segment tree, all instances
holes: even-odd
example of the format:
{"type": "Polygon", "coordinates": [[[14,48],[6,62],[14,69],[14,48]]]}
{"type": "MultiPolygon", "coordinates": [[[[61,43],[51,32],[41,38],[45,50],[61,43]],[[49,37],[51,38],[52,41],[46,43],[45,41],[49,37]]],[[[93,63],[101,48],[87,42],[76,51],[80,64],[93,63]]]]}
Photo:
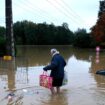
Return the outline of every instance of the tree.
{"type": "Polygon", "coordinates": [[[85,29],[78,29],[75,33],[75,39],[73,45],[79,47],[85,48],[90,47],[91,39],[90,34],[87,33],[85,29]]]}
{"type": "Polygon", "coordinates": [[[105,48],[105,0],[101,0],[103,1],[100,1],[100,5],[98,14],[98,18],[96,23],[91,29],[91,34],[98,44],[99,45],[103,46],[103,44],[105,48]]]}
{"type": "Polygon", "coordinates": [[[2,55],[6,54],[6,43],[5,32],[5,28],[4,27],[0,27],[0,56],[4,56],[2,55]]]}
{"type": "Polygon", "coordinates": [[[96,41],[102,43],[100,42],[105,42],[105,13],[103,13],[99,18],[97,21],[96,25],[91,28],[91,33],[95,39],[96,41]]]}
{"type": "Polygon", "coordinates": [[[73,41],[74,36],[73,32],[69,30],[68,25],[67,23],[63,23],[63,25],[61,26],[56,26],[53,24],[47,24],[46,22],[42,23],[38,23],[38,24],[28,21],[25,20],[25,21],[18,22],[14,23],[14,28],[13,26],[14,32],[15,40],[17,44],[28,45],[26,44],[31,45],[68,45],[72,43],[73,41]]]}
{"type": "Polygon", "coordinates": [[[5,28],[4,27],[0,27],[0,35],[1,37],[5,37],[5,28]]]}

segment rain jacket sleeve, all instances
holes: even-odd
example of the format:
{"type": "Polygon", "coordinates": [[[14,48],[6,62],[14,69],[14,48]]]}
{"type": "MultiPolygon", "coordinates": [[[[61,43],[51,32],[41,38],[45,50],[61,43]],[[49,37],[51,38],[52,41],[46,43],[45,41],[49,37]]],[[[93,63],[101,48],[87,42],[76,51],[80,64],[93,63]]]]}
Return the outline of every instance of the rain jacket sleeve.
{"type": "Polygon", "coordinates": [[[51,63],[43,68],[44,71],[51,70],[52,70],[57,67],[58,63],[56,59],[57,58],[52,58],[51,63]]]}

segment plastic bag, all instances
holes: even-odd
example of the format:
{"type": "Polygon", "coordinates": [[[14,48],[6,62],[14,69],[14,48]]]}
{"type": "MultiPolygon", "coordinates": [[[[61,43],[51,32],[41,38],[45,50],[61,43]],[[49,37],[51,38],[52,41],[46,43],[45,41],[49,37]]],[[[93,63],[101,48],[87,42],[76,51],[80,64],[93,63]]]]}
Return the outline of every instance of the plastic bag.
{"type": "Polygon", "coordinates": [[[62,85],[67,85],[68,81],[68,78],[67,73],[68,72],[64,71],[64,76],[62,85]]]}
{"type": "Polygon", "coordinates": [[[50,88],[48,89],[52,88],[52,84],[53,78],[49,76],[48,75],[47,73],[43,72],[43,74],[41,74],[39,78],[40,80],[40,86],[47,88],[50,88]]]}

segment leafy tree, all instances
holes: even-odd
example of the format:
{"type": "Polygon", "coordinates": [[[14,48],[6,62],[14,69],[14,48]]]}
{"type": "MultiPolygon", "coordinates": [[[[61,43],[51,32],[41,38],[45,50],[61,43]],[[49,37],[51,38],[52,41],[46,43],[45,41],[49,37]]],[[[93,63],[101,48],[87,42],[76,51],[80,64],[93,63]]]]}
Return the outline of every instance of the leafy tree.
{"type": "Polygon", "coordinates": [[[91,33],[97,42],[105,42],[105,13],[103,13],[99,18],[97,21],[96,25],[91,28],[91,33]]]}
{"type": "Polygon", "coordinates": [[[26,21],[23,21],[14,23],[14,32],[15,40],[17,44],[21,44],[26,45],[26,44],[31,45],[29,44],[38,45],[56,45],[71,44],[73,40],[73,36],[74,36],[73,32],[69,30],[68,25],[67,23],[63,23],[62,26],[56,26],[52,23],[53,24],[47,24],[46,22],[37,24],[29,21],[24,20],[26,21]]]}
{"type": "Polygon", "coordinates": [[[2,55],[6,54],[6,50],[5,43],[6,42],[5,37],[5,28],[4,27],[0,27],[0,56],[4,56],[2,55]]]}
{"type": "Polygon", "coordinates": [[[98,3],[100,3],[99,7],[98,18],[96,23],[91,29],[91,34],[94,39],[95,39],[96,43],[102,47],[104,47],[105,49],[105,0],[103,0],[98,3]]]}
{"type": "Polygon", "coordinates": [[[4,37],[5,35],[5,28],[4,27],[0,27],[0,36],[4,37]]]}
{"type": "Polygon", "coordinates": [[[85,29],[78,29],[75,33],[75,37],[73,45],[79,47],[85,48],[90,47],[91,39],[90,34],[87,33],[85,29]]]}

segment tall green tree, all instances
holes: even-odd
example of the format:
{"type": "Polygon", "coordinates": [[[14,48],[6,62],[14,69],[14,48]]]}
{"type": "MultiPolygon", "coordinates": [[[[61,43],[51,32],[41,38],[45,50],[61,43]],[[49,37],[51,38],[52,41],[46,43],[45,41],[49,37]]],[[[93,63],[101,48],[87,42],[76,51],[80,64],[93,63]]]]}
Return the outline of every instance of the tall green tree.
{"type": "Polygon", "coordinates": [[[0,56],[4,56],[2,55],[6,54],[6,43],[5,32],[5,28],[0,26],[0,56]]]}
{"type": "Polygon", "coordinates": [[[26,45],[26,44],[31,45],[31,44],[36,45],[62,45],[71,44],[73,40],[73,36],[74,36],[73,32],[69,30],[68,25],[69,24],[65,23],[61,26],[55,26],[53,23],[49,24],[45,23],[47,22],[42,23],[38,23],[38,24],[28,21],[20,21],[22,22],[18,22],[14,23],[14,31],[15,39],[17,43],[17,44],[21,44],[26,45]]]}
{"type": "Polygon", "coordinates": [[[75,33],[75,34],[74,46],[85,48],[90,47],[91,39],[90,33],[89,35],[86,31],[86,29],[78,29],[75,33]]]}

